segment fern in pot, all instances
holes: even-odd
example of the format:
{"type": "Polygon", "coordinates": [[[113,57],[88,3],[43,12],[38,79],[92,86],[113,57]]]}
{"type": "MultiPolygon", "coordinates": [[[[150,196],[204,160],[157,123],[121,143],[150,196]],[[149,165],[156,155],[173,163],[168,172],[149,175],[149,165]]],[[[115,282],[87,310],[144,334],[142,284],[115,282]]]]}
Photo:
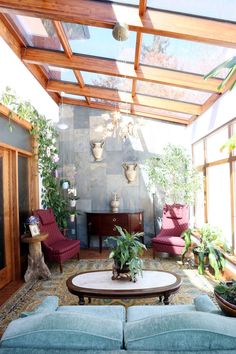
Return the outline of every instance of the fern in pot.
{"type": "Polygon", "coordinates": [[[110,253],[109,258],[113,258],[114,262],[113,271],[113,275],[112,279],[118,279],[123,273],[128,274],[131,280],[135,282],[138,274],[142,275],[142,261],[140,257],[146,249],[145,245],[139,241],[139,238],[143,236],[144,232],[132,234],[127,231],[119,226],[115,226],[121,236],[115,237],[111,237],[107,238],[106,242],[109,246],[110,241],[116,244],[112,246],[112,250],[110,253]]]}

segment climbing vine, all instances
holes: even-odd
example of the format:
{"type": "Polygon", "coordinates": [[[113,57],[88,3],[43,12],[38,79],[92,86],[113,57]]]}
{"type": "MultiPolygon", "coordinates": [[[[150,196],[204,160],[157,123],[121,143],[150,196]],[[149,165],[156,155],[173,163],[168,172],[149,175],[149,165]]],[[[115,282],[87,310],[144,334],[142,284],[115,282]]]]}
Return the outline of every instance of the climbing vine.
{"type": "MultiPolygon", "coordinates": [[[[47,120],[45,116],[40,114],[29,101],[23,101],[8,87],[7,87],[0,98],[0,102],[16,113],[21,118],[31,123],[32,127],[31,133],[33,140],[34,152],[35,156],[38,160],[38,165],[39,171],[42,181],[42,188],[41,192],[42,204],[44,208],[52,208],[54,212],[57,222],[60,227],[67,227],[67,219],[69,214],[68,207],[68,201],[65,200],[61,194],[57,179],[55,173],[58,167],[58,160],[59,162],[58,151],[56,145],[56,141],[58,134],[51,121],[47,120]]],[[[9,116],[9,128],[11,132],[13,128],[11,122],[11,113],[9,116]]]]}

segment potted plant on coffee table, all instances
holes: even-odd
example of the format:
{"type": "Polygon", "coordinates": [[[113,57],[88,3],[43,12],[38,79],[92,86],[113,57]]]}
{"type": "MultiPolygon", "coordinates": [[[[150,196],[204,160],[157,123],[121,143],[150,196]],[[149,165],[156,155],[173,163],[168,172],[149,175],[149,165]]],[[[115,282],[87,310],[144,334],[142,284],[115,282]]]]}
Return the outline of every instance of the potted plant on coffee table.
{"type": "Polygon", "coordinates": [[[113,275],[112,279],[119,279],[124,274],[134,282],[136,281],[136,277],[138,274],[142,275],[142,261],[140,257],[146,249],[145,245],[139,241],[139,237],[143,236],[143,232],[131,234],[126,230],[121,228],[120,226],[115,226],[121,236],[115,237],[109,237],[106,241],[106,243],[110,243],[111,239],[115,244],[115,246],[112,246],[112,250],[108,258],[114,258],[113,275]]]}
{"type": "Polygon", "coordinates": [[[212,227],[208,224],[204,224],[201,228],[197,229],[189,229],[183,232],[181,236],[185,241],[185,246],[182,252],[182,261],[184,264],[184,258],[186,253],[191,245],[191,238],[195,233],[199,238],[199,244],[192,250],[195,257],[195,261],[198,265],[198,271],[200,275],[204,274],[205,267],[209,261],[210,266],[214,269],[215,278],[219,280],[220,274],[220,270],[224,270],[225,260],[223,255],[219,247],[225,247],[224,243],[221,238],[221,234],[220,230],[216,227],[212,227]]]}
{"type": "Polygon", "coordinates": [[[221,282],[215,286],[214,292],[216,300],[220,307],[222,311],[226,314],[230,316],[236,317],[236,280],[231,280],[233,281],[221,282]]]}

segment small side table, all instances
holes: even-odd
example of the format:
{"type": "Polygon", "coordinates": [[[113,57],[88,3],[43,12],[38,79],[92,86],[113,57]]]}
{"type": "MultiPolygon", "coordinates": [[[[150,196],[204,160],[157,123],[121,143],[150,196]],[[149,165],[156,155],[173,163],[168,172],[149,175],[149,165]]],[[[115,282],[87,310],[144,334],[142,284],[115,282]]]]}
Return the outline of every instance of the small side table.
{"type": "Polygon", "coordinates": [[[47,266],[44,261],[44,257],[42,253],[41,241],[43,241],[48,237],[48,233],[42,233],[38,235],[33,237],[27,235],[22,235],[21,237],[21,241],[29,244],[28,266],[27,270],[24,276],[25,283],[31,280],[40,278],[45,279],[51,278],[51,274],[47,266]]]}

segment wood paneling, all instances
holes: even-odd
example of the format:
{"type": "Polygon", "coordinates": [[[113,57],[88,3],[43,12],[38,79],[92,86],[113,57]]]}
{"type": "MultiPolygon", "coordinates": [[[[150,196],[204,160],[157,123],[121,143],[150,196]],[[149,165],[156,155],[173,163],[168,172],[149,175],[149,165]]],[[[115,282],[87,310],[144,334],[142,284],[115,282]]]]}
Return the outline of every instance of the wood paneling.
{"type": "Polygon", "coordinates": [[[28,48],[22,51],[22,60],[27,63],[44,64],[75,70],[80,70],[115,76],[123,77],[170,85],[207,91],[218,92],[217,88],[222,81],[219,79],[211,78],[207,80],[203,80],[203,76],[194,74],[186,73],[178,71],[140,65],[136,71],[132,64],[117,61],[109,59],[104,59],[83,55],[73,55],[70,59],[63,53],[50,51],[42,49],[28,48]]]}
{"type": "Polygon", "coordinates": [[[139,8],[125,5],[107,2],[101,2],[90,0],[66,0],[38,0],[37,2],[30,0],[10,0],[0,0],[0,9],[4,12],[14,12],[20,14],[43,18],[47,18],[59,21],[72,22],[108,28],[113,28],[115,23],[119,21],[127,23],[131,31],[140,31],[146,33],[156,34],[171,37],[203,42],[223,46],[236,48],[236,26],[231,23],[201,18],[179,14],[149,9],[145,12],[144,16],[140,17],[139,8]]]}

